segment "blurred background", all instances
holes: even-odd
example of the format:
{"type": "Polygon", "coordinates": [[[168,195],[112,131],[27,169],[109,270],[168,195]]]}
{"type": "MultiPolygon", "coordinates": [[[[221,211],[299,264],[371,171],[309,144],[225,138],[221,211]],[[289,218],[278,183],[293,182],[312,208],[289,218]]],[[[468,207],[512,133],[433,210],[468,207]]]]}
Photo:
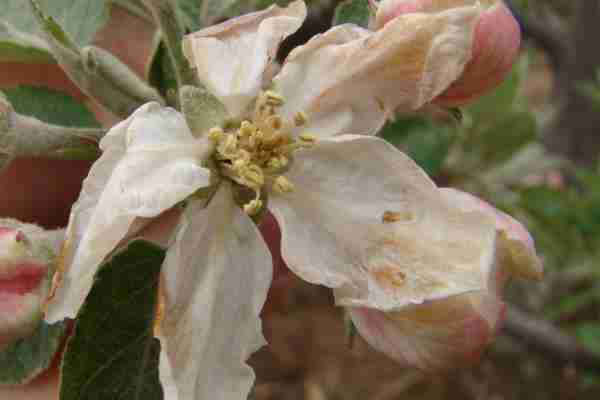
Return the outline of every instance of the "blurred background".
{"type": "MultiPolygon", "coordinates": [[[[524,38],[520,58],[507,80],[494,92],[462,110],[462,116],[441,114],[400,119],[385,127],[384,137],[409,154],[442,186],[456,187],[478,195],[522,221],[532,233],[545,266],[545,279],[538,283],[512,281],[505,300],[511,305],[501,333],[478,365],[437,375],[426,375],[414,370],[403,370],[384,356],[372,350],[357,336],[349,347],[342,311],[331,308],[332,299],[328,291],[308,285],[283,271],[270,295],[266,331],[270,344],[251,360],[260,380],[253,395],[255,399],[357,400],[434,399],[599,399],[600,394],[600,180],[598,159],[600,152],[600,0],[513,0],[507,2],[520,22],[524,38]]],[[[330,26],[336,2],[315,0],[310,3],[311,11],[309,20],[300,32],[288,41],[284,52],[330,26]]]]}

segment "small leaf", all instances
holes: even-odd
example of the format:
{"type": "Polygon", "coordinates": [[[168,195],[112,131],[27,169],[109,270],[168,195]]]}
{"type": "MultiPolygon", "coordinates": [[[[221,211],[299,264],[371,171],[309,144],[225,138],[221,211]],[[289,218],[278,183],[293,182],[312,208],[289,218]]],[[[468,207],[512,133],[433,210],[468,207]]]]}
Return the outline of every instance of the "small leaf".
{"type": "Polygon", "coordinates": [[[202,0],[179,0],[178,2],[180,17],[182,21],[184,26],[188,31],[193,32],[201,29],[201,14],[202,0]]]}
{"type": "Polygon", "coordinates": [[[51,325],[46,324],[44,321],[40,321],[39,327],[32,336],[18,341],[5,350],[0,353],[0,385],[17,385],[26,384],[48,368],[52,362],[57,351],[59,351],[67,326],[63,323],[58,323],[51,325]]]}
{"type": "Polygon", "coordinates": [[[230,8],[235,7],[239,3],[244,2],[240,0],[204,0],[202,4],[201,12],[200,16],[202,22],[206,25],[210,25],[214,23],[226,15],[230,8]]]}
{"type": "Polygon", "coordinates": [[[600,323],[589,322],[591,323],[584,323],[579,325],[576,330],[577,336],[584,346],[588,348],[591,351],[599,355],[600,355],[600,323]]]}
{"type": "MultiPolygon", "coordinates": [[[[2,14],[0,14],[0,61],[37,63],[38,62],[49,62],[53,60],[41,30],[37,22],[29,2],[25,0],[3,0],[2,5],[2,14]]],[[[55,25],[79,47],[91,43],[96,32],[108,21],[109,13],[109,8],[105,0],[38,0],[37,3],[43,13],[52,17],[55,25]]]]}
{"type": "Polygon", "coordinates": [[[134,242],[107,262],[98,273],[95,284],[79,314],[63,360],[60,400],[162,400],[163,393],[158,374],[160,344],[153,334],[153,326],[158,297],[158,286],[160,269],[165,256],[164,250],[145,241],[139,240],[134,242]]]}
{"type": "Polygon", "coordinates": [[[348,23],[355,24],[366,28],[368,26],[371,15],[371,10],[368,0],[347,0],[342,3],[336,8],[333,20],[333,25],[338,25],[348,23]]]}
{"type": "Polygon", "coordinates": [[[17,113],[34,117],[48,123],[65,126],[74,127],[100,127],[93,114],[87,108],[72,97],[64,93],[46,88],[40,87],[22,85],[17,87],[3,90],[3,92],[17,113]]]}
{"type": "Polygon", "coordinates": [[[412,158],[429,174],[434,176],[440,173],[447,157],[454,139],[454,131],[452,127],[438,126],[421,118],[410,118],[406,119],[399,119],[392,123],[387,124],[379,134],[385,139],[408,154],[412,158]]]}

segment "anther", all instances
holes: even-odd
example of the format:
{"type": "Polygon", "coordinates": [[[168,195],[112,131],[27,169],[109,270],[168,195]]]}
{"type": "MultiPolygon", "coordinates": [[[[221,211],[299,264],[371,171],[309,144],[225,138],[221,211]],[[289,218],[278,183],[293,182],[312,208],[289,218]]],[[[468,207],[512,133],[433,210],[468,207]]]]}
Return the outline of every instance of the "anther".
{"type": "Polygon", "coordinates": [[[275,180],[273,184],[273,190],[278,193],[281,194],[288,193],[292,192],[295,188],[292,182],[291,183],[288,179],[283,176],[278,176],[275,180]]]}
{"type": "Polygon", "coordinates": [[[266,91],[265,94],[266,102],[268,105],[275,106],[280,106],[284,104],[284,99],[282,96],[275,92],[271,91],[266,91]]]}
{"type": "Polygon", "coordinates": [[[314,144],[317,140],[318,139],[316,135],[308,133],[304,133],[299,135],[299,139],[303,142],[310,144],[314,144]]]}
{"type": "Polygon", "coordinates": [[[270,116],[267,120],[268,125],[273,129],[275,130],[279,130],[282,128],[283,124],[282,118],[278,115],[272,115],[274,116],[270,116]]]}
{"type": "Polygon", "coordinates": [[[241,124],[239,131],[239,132],[242,137],[248,137],[255,133],[257,128],[250,122],[246,120],[243,120],[241,124]]]}
{"type": "Polygon", "coordinates": [[[294,117],[294,122],[297,127],[299,127],[305,125],[307,121],[307,115],[303,111],[299,111],[301,112],[296,113],[294,117]]]}
{"type": "Polygon", "coordinates": [[[245,204],[243,208],[245,213],[250,216],[253,216],[257,214],[261,209],[263,205],[263,202],[259,199],[255,199],[249,202],[250,203],[245,204]]]}
{"type": "Polygon", "coordinates": [[[224,133],[222,128],[218,127],[214,127],[210,129],[208,135],[209,139],[215,141],[215,142],[219,142],[223,137],[224,133]]]}

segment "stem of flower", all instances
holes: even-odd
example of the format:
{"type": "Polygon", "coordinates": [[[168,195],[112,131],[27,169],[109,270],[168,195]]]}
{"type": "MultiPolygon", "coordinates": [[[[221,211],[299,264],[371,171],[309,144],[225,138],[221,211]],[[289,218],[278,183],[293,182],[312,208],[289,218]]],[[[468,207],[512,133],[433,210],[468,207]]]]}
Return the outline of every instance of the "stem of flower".
{"type": "Polygon", "coordinates": [[[82,159],[95,159],[99,153],[95,145],[105,133],[103,129],[65,127],[46,123],[37,119],[16,113],[8,102],[0,95],[0,171],[14,158],[26,156],[40,156],[52,158],[67,159],[77,158],[82,159]]]}
{"type": "MultiPolygon", "coordinates": [[[[142,0],[143,4],[149,9],[155,21],[160,28],[162,33],[164,42],[175,73],[175,77],[179,88],[187,84],[194,84],[195,81],[193,72],[183,54],[181,43],[184,35],[184,30],[177,15],[175,2],[172,0],[142,0]]],[[[175,96],[175,101],[178,101],[177,96],[175,96]]]]}

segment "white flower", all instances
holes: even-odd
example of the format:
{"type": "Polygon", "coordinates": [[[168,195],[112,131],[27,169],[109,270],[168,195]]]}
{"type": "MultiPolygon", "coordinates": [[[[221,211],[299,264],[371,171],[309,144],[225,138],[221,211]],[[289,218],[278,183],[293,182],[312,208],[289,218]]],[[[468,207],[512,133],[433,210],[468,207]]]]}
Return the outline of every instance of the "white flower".
{"type": "Polygon", "coordinates": [[[264,343],[259,316],[271,279],[271,259],[266,246],[250,218],[269,208],[282,229],[282,255],[288,266],[304,280],[334,288],[338,305],[392,311],[427,301],[488,289],[497,239],[494,219],[478,210],[465,210],[449,202],[415,163],[383,140],[358,134],[374,134],[393,111],[419,108],[444,90],[458,76],[469,56],[473,24],[480,9],[477,5],[431,14],[412,14],[392,21],[376,33],[350,25],[335,27],[293,51],[270,83],[268,73],[281,40],[299,28],[307,12],[303,2],[297,1],[285,8],[272,7],[187,36],[183,48],[204,86],[222,101],[229,114],[225,122],[196,139],[188,132],[181,114],[149,104],[111,131],[101,144],[105,153],[95,165],[71,217],[63,277],[47,316],[51,320],[75,315],[91,285],[97,266],[127,233],[136,218],[154,216],[187,198],[186,209],[163,267],[165,308],[158,332],[163,346],[159,372],[167,400],[190,400],[200,398],[223,400],[246,398],[255,376],[244,361],[264,343]],[[209,184],[209,171],[201,166],[210,154],[216,193],[208,201],[188,196],[209,184]]]}

